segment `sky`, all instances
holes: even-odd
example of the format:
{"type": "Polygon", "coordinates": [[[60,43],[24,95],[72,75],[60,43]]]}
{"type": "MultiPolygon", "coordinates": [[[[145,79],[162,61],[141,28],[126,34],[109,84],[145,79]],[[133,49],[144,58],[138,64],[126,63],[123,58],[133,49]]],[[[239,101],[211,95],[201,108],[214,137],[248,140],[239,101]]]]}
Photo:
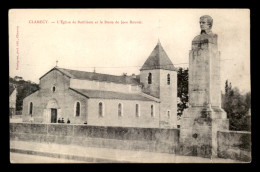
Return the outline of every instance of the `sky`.
{"type": "Polygon", "coordinates": [[[203,15],[210,15],[213,19],[213,23],[212,32],[218,35],[218,47],[221,54],[221,90],[224,91],[225,80],[228,80],[243,93],[250,91],[250,11],[247,9],[13,9],[9,11],[9,73],[11,77],[20,76],[25,80],[29,80],[39,84],[39,78],[54,67],[55,67],[57,62],[58,67],[84,71],[94,71],[107,74],[120,75],[123,73],[130,75],[134,73],[138,75],[142,66],[156,45],[159,39],[165,51],[175,66],[187,68],[189,61],[189,53],[192,39],[200,33],[199,18],[203,15]],[[136,23],[129,23],[133,21],[136,23]]]}

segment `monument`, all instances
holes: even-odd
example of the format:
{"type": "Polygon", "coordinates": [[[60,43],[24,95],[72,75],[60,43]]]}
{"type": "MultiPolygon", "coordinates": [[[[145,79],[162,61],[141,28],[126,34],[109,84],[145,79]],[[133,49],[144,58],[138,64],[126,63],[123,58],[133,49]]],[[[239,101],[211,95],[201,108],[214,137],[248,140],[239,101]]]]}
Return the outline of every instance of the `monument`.
{"type": "Polygon", "coordinates": [[[189,53],[189,108],[184,110],[181,121],[180,138],[180,153],[184,155],[188,155],[206,157],[212,157],[217,156],[217,131],[229,129],[229,124],[226,113],[221,107],[221,96],[220,73],[220,52],[218,51],[217,34],[212,33],[213,20],[210,16],[207,15],[200,17],[200,23],[201,33],[192,40],[192,49],[189,53]]]}

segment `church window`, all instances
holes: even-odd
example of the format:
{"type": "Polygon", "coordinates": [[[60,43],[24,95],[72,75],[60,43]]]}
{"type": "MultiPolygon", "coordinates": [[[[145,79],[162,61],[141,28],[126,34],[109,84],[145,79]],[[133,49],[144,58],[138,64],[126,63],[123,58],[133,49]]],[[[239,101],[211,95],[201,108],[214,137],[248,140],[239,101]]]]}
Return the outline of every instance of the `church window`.
{"type": "Polygon", "coordinates": [[[33,109],[33,104],[34,103],[30,102],[29,107],[29,114],[32,115],[33,109]]]}
{"type": "Polygon", "coordinates": [[[122,104],[120,102],[118,105],[118,116],[121,117],[122,115],[122,104]]]}
{"type": "Polygon", "coordinates": [[[139,117],[140,115],[139,108],[139,104],[136,104],[136,117],[139,117]]]}
{"type": "Polygon", "coordinates": [[[103,112],[104,114],[103,109],[103,103],[101,102],[99,102],[99,117],[103,117],[103,112]]]}
{"type": "Polygon", "coordinates": [[[155,106],[151,105],[151,117],[154,117],[154,107],[155,106]]]}
{"type": "Polygon", "coordinates": [[[170,85],[170,74],[168,74],[167,77],[167,84],[170,85]]]}
{"type": "Polygon", "coordinates": [[[76,116],[80,116],[80,103],[78,101],[76,104],[76,116]]]}
{"type": "Polygon", "coordinates": [[[54,85],[52,88],[52,92],[55,92],[56,88],[54,85]]]}
{"type": "Polygon", "coordinates": [[[152,84],[152,74],[150,72],[148,75],[148,84],[152,84]]]}

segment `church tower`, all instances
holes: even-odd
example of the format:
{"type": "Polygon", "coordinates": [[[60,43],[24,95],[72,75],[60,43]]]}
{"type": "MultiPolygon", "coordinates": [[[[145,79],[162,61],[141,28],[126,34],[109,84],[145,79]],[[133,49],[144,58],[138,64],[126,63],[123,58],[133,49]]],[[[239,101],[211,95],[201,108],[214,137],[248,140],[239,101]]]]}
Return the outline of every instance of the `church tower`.
{"type": "Polygon", "coordinates": [[[159,40],[154,49],[140,70],[140,81],[142,85],[142,92],[149,95],[157,98],[160,100],[159,117],[160,121],[159,126],[162,128],[176,128],[177,114],[177,69],[176,69],[161,45],[159,40]]]}

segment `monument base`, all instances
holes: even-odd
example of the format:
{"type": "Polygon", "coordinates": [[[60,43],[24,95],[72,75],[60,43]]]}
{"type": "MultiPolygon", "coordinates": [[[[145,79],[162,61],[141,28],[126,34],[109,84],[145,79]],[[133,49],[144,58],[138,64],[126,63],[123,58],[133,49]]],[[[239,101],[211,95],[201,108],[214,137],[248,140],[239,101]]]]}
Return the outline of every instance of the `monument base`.
{"type": "Polygon", "coordinates": [[[217,131],[229,130],[229,121],[226,116],[226,112],[222,109],[218,107],[189,107],[191,108],[185,109],[181,120],[180,137],[180,154],[188,156],[197,156],[210,158],[213,157],[217,157],[217,131]]]}

